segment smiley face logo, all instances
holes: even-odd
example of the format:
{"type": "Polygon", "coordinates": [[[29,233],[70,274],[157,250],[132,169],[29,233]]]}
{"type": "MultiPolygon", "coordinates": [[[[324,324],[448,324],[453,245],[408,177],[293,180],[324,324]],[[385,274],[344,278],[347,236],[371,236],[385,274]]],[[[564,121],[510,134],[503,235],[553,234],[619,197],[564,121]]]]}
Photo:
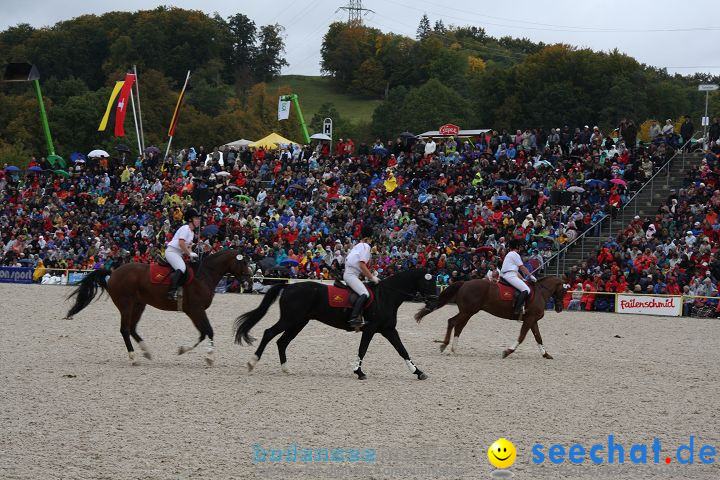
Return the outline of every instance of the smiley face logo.
{"type": "Polygon", "coordinates": [[[501,469],[510,467],[514,462],[516,458],[516,449],[512,443],[504,438],[500,438],[491,445],[488,451],[488,456],[490,463],[496,467],[501,469]]]}

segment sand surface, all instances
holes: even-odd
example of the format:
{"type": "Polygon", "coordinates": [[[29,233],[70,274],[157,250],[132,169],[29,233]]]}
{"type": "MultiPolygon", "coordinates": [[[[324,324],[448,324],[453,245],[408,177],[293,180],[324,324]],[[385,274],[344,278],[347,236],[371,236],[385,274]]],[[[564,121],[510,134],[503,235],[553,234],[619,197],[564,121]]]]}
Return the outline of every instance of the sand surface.
{"type": "MultiPolygon", "coordinates": [[[[70,320],[62,319],[69,306],[64,300],[69,287],[0,285],[0,478],[126,479],[231,478],[284,479],[365,478],[383,479],[492,478],[486,450],[500,436],[514,442],[518,457],[510,469],[517,479],[548,478],[720,478],[720,321],[586,313],[548,313],[540,324],[545,345],[556,360],[541,359],[531,335],[509,359],[501,360],[501,350],[516,338],[520,324],[480,314],[472,319],[460,338],[458,354],[440,354],[437,342],[457,307],[448,306],[427,316],[419,326],[411,319],[419,304],[404,304],[399,311],[399,332],[415,363],[431,377],[419,382],[384,338],[376,335],[363,364],[369,380],[359,382],[350,369],[361,337],[311,322],[287,349],[292,375],[281,372],[274,341],[251,374],[244,366],[255,348],[232,344],[232,319],[259,304],[260,295],[218,295],[209,312],[216,339],[216,364],[208,368],[203,360],[205,347],[178,357],[178,345],[195,343],[197,333],[187,316],[147,308],[138,328],[155,357],[130,367],[119,329],[119,314],[106,296],[70,320]],[[584,464],[574,466],[567,458],[567,449],[577,442],[589,450],[594,443],[603,444],[602,465],[594,465],[586,453],[584,464]],[[533,464],[531,448],[540,443],[546,456],[552,444],[564,445],[566,462],[533,464]],[[624,447],[625,464],[607,464],[608,434],[624,447]],[[629,460],[632,444],[648,444],[648,465],[636,465],[629,460]],[[676,449],[688,443],[694,437],[694,464],[679,465],[676,449]],[[320,449],[343,450],[343,461],[316,461],[320,449]],[[708,443],[717,450],[712,466],[700,463],[699,449],[708,443]],[[313,461],[290,460],[287,449],[312,449],[313,461]],[[651,446],[656,436],[661,443],[660,464],[654,464],[651,446]],[[283,449],[281,460],[270,462],[271,449],[283,449]],[[254,461],[259,448],[266,452],[266,461],[254,461]],[[363,461],[374,451],[374,461],[363,461]]],[[[276,305],[252,332],[257,337],[279,317],[276,305]]]]}

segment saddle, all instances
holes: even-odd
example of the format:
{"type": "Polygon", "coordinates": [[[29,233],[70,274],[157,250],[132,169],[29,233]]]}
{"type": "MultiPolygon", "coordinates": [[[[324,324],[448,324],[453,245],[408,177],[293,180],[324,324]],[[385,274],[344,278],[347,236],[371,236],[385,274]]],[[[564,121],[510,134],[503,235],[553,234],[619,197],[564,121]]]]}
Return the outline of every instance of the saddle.
{"type": "MultiPolygon", "coordinates": [[[[350,289],[345,282],[337,278],[333,284],[327,286],[328,298],[328,305],[333,308],[347,308],[352,309],[353,306],[358,297],[357,293],[350,289]]],[[[374,299],[374,294],[372,290],[368,288],[370,295],[364,306],[364,310],[368,308],[372,303],[374,299]]]]}
{"type": "MultiPolygon", "coordinates": [[[[150,283],[170,286],[171,280],[170,275],[174,269],[165,261],[161,262],[154,262],[150,263],[149,276],[150,283]]],[[[184,275],[180,279],[178,283],[178,287],[191,284],[195,276],[194,267],[186,262],[186,270],[184,275]]]]}
{"type": "MultiPolygon", "coordinates": [[[[504,301],[510,301],[514,302],[518,296],[520,292],[519,290],[505,280],[501,276],[497,284],[500,291],[500,299],[504,301]]],[[[527,301],[529,301],[533,298],[535,289],[533,285],[530,285],[530,294],[527,301]]]]}

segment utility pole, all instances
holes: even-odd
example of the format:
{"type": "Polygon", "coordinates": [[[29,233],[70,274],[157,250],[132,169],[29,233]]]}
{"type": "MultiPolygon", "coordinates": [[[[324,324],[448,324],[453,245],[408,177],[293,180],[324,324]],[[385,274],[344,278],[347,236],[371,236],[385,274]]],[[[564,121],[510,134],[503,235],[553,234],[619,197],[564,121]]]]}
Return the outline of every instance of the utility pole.
{"type": "Polygon", "coordinates": [[[706,92],[705,107],[705,113],[701,123],[703,127],[703,148],[708,148],[706,136],[707,128],[709,125],[708,106],[708,102],[709,92],[717,90],[720,88],[717,84],[702,84],[698,86],[698,90],[706,92]]]}
{"type": "Polygon", "coordinates": [[[362,25],[362,18],[365,13],[363,12],[370,12],[375,13],[374,11],[366,8],[363,8],[362,4],[362,0],[348,0],[348,4],[345,6],[339,7],[338,10],[348,10],[348,24],[358,25],[362,25]]]}

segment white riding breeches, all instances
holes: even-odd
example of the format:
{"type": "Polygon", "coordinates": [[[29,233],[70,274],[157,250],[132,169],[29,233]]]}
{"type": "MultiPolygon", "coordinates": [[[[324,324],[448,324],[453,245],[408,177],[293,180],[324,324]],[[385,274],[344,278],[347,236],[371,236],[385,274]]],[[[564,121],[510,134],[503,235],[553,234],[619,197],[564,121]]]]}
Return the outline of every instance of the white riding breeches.
{"type": "Polygon", "coordinates": [[[366,295],[369,299],[369,293],[367,289],[358,276],[354,275],[346,270],[343,275],[343,279],[349,287],[359,295],[366,295]]]}
{"type": "Polygon", "coordinates": [[[515,271],[511,271],[506,273],[501,274],[502,278],[514,287],[520,291],[524,291],[530,293],[531,289],[520,277],[519,273],[515,271]]]}
{"type": "Polygon", "coordinates": [[[185,273],[186,267],[183,257],[182,253],[180,250],[173,247],[167,247],[165,253],[165,258],[167,261],[174,269],[179,270],[185,273]]]}

